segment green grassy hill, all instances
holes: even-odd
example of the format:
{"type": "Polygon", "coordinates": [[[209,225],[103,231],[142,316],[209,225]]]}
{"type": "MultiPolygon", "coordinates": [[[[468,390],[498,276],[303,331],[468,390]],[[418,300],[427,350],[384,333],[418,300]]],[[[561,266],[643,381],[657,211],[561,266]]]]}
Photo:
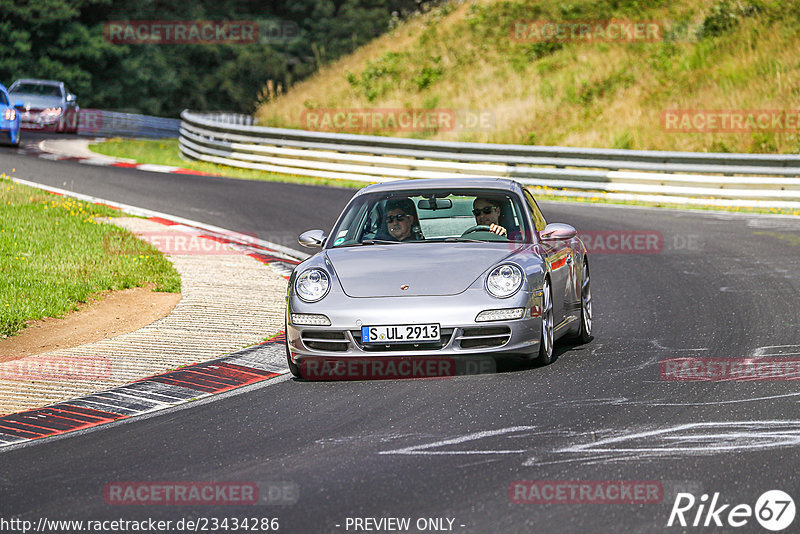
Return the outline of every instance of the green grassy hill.
{"type": "Polygon", "coordinates": [[[489,117],[483,126],[405,131],[386,129],[374,133],[445,140],[644,149],[800,153],[800,131],[795,120],[792,131],[776,132],[770,127],[730,133],[668,131],[661,122],[664,110],[794,110],[797,115],[800,103],[800,6],[790,0],[709,0],[597,1],[576,0],[559,6],[545,0],[475,1],[449,3],[404,23],[263,105],[255,114],[263,125],[308,129],[308,111],[332,109],[414,109],[455,110],[456,116],[489,117]],[[512,26],[519,21],[593,21],[612,19],[658,23],[663,38],[654,42],[589,42],[568,39],[564,42],[521,42],[512,38],[512,26]]]}

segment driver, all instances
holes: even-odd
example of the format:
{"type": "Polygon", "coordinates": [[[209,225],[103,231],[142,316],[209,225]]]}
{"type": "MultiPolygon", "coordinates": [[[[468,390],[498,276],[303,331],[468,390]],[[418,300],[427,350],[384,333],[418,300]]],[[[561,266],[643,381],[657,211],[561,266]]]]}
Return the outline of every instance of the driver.
{"type": "Polygon", "coordinates": [[[507,230],[499,224],[501,212],[501,203],[496,199],[478,197],[474,200],[472,211],[478,225],[484,225],[489,227],[490,231],[502,236],[507,236],[507,230]]]}

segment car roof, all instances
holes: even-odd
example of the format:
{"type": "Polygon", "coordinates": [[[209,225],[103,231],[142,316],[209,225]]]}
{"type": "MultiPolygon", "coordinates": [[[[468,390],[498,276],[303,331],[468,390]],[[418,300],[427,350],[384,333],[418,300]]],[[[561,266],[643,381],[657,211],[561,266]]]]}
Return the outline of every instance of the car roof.
{"type": "Polygon", "coordinates": [[[401,191],[411,189],[495,189],[505,191],[513,191],[521,194],[522,187],[520,183],[507,178],[479,177],[466,177],[461,178],[398,180],[369,185],[359,191],[358,195],[370,193],[401,191]]]}
{"type": "Polygon", "coordinates": [[[44,85],[63,85],[63,82],[54,80],[36,79],[19,79],[15,80],[14,84],[21,83],[35,84],[44,85]]]}

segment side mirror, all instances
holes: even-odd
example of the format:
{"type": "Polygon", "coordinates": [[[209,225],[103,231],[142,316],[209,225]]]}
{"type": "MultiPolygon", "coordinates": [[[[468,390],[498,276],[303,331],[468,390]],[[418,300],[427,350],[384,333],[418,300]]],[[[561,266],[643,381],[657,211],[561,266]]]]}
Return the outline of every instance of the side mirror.
{"type": "Polygon", "coordinates": [[[321,248],[324,244],[327,237],[324,231],[316,229],[307,231],[301,234],[298,239],[299,245],[310,248],[321,248]]]}
{"type": "Polygon", "coordinates": [[[577,234],[577,230],[570,225],[562,223],[549,223],[540,234],[540,238],[543,240],[566,240],[574,238],[577,234]]]}
{"type": "Polygon", "coordinates": [[[20,100],[16,100],[14,103],[14,107],[17,108],[24,108],[25,104],[24,105],[24,101],[20,100]]]}

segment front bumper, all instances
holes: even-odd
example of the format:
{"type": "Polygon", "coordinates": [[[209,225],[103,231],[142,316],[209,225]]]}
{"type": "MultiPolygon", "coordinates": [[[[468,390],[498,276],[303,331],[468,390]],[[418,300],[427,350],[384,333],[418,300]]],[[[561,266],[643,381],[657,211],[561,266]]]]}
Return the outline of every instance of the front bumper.
{"type": "Polygon", "coordinates": [[[15,144],[19,142],[19,131],[20,129],[18,125],[12,121],[0,120],[0,142],[9,143],[15,144]]]}
{"type": "Polygon", "coordinates": [[[541,295],[523,291],[508,299],[492,299],[482,289],[467,291],[459,295],[430,297],[347,298],[347,302],[339,305],[308,304],[291,297],[287,313],[287,345],[293,361],[299,365],[305,358],[331,357],[340,358],[359,358],[421,356],[465,356],[477,354],[532,354],[538,351],[541,329],[541,320],[538,313],[541,295]],[[435,323],[441,326],[441,342],[423,342],[416,344],[380,345],[366,344],[361,341],[361,327],[366,326],[435,323]],[[526,308],[522,319],[485,322],[474,321],[480,312],[491,309],[526,308]],[[291,313],[323,314],[331,320],[331,326],[300,326],[292,323],[291,313]]]}
{"type": "Polygon", "coordinates": [[[27,130],[56,130],[61,119],[61,115],[55,116],[50,115],[45,117],[40,112],[22,112],[20,118],[21,118],[20,127],[27,130]]]}

